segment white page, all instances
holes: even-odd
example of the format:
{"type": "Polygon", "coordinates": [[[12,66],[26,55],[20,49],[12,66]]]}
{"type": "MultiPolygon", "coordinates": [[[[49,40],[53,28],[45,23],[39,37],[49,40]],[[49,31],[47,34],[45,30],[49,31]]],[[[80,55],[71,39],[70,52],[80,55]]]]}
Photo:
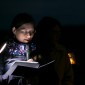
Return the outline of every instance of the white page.
{"type": "Polygon", "coordinates": [[[15,61],[14,63],[9,69],[3,76],[4,80],[5,79],[12,74],[17,67],[18,66],[22,66],[34,68],[38,68],[39,67],[39,63],[38,62],[34,62],[22,61],[15,61]]]}

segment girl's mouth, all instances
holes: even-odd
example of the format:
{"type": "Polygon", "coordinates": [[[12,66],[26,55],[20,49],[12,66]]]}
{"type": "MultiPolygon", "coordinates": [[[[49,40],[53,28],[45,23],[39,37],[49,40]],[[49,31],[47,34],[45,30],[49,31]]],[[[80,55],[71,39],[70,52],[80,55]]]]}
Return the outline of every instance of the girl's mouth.
{"type": "Polygon", "coordinates": [[[29,39],[25,39],[25,41],[31,41],[29,39]]]}

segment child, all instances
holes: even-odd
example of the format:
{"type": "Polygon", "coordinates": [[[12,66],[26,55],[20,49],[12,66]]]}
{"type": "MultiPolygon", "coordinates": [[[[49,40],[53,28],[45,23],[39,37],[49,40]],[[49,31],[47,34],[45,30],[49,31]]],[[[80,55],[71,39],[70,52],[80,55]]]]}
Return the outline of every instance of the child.
{"type": "MultiPolygon", "coordinates": [[[[9,40],[7,40],[7,41],[4,45],[3,52],[1,48],[0,53],[1,53],[0,57],[4,57],[2,59],[3,62],[2,63],[4,62],[5,63],[1,65],[4,65],[4,69],[3,66],[1,69],[3,72],[4,73],[0,72],[3,74],[9,69],[14,62],[14,61],[18,60],[23,61],[33,62],[35,58],[33,60],[32,52],[36,50],[36,46],[32,43],[35,31],[34,26],[34,21],[32,17],[33,16],[29,16],[31,15],[24,13],[20,13],[22,14],[19,14],[16,16],[11,24],[11,32],[9,40]]],[[[23,85],[23,82],[22,80],[24,79],[23,77],[15,76],[11,75],[13,76],[9,76],[7,80],[5,81],[7,85],[23,85]],[[14,82],[17,81],[16,83],[14,82]]],[[[4,80],[4,77],[3,78],[4,80]]],[[[24,84],[25,85],[25,82],[24,84]]]]}
{"type": "MultiPolygon", "coordinates": [[[[52,72],[50,69],[48,72],[50,75],[48,75],[48,78],[50,78],[49,80],[49,84],[46,85],[73,85],[74,85],[74,75],[73,71],[72,66],[70,63],[70,62],[66,48],[61,44],[63,42],[60,42],[61,38],[60,40],[61,36],[61,27],[62,27],[59,21],[58,21],[54,18],[45,16],[45,17],[42,18],[38,24],[36,28],[37,31],[38,43],[37,42],[39,49],[42,53],[43,58],[47,58],[44,61],[44,62],[48,60],[55,60],[55,62],[53,66],[54,67],[54,71],[52,72]],[[51,79],[50,77],[51,76],[51,79]]],[[[41,78],[43,82],[43,79],[42,77],[43,76],[45,75],[43,75],[42,74],[41,78]]],[[[47,77],[45,76],[44,80],[47,77]]],[[[45,85],[44,83],[42,82],[44,84],[41,85],[45,85]]]]}

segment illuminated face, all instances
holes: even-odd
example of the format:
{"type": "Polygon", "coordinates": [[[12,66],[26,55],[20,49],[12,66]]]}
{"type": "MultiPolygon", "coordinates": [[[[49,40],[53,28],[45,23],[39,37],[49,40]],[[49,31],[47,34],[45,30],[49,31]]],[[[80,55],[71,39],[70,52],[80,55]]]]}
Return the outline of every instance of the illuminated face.
{"type": "Polygon", "coordinates": [[[51,35],[50,33],[52,41],[52,42],[56,44],[57,40],[58,41],[60,37],[61,31],[60,27],[56,25],[51,31],[51,35]]]}
{"type": "Polygon", "coordinates": [[[17,29],[14,27],[13,26],[12,31],[18,41],[24,43],[29,43],[32,39],[34,35],[34,25],[30,23],[27,23],[22,25],[17,29]]]}

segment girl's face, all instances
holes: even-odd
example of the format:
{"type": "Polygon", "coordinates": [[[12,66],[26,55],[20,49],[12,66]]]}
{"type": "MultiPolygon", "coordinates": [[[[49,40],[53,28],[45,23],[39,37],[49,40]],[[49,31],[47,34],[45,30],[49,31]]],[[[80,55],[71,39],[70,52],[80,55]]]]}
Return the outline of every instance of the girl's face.
{"type": "Polygon", "coordinates": [[[34,25],[30,23],[27,23],[22,25],[17,29],[14,27],[13,26],[12,31],[18,41],[24,43],[29,43],[32,39],[34,35],[34,25]]]}

